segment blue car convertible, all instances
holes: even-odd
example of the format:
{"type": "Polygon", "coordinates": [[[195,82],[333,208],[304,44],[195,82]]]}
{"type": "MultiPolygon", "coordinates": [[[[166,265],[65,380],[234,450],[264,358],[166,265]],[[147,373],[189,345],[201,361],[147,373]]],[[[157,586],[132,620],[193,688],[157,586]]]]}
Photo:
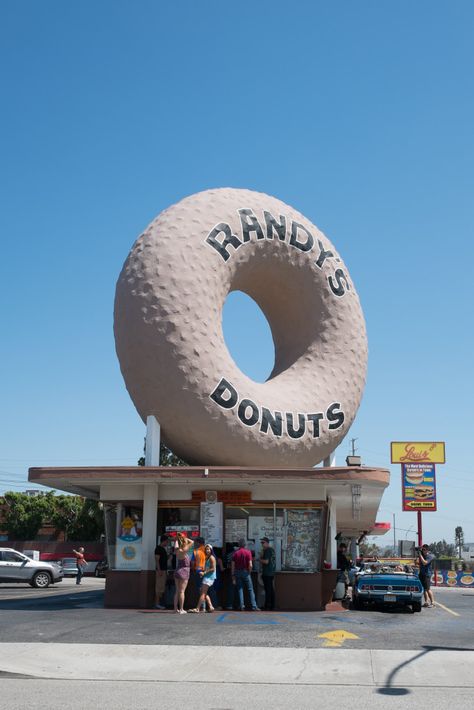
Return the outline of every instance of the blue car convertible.
{"type": "Polygon", "coordinates": [[[352,593],[352,604],[354,609],[361,609],[367,604],[393,607],[402,605],[411,608],[413,612],[420,612],[422,607],[423,589],[417,573],[411,565],[377,563],[369,565],[357,574],[354,581],[352,593]]]}

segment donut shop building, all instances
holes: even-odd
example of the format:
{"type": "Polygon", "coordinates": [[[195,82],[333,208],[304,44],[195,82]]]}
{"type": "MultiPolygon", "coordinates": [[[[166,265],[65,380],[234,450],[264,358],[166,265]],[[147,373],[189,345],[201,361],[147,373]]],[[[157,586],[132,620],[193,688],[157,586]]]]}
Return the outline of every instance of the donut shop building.
{"type": "MultiPolygon", "coordinates": [[[[387,528],[376,524],[376,516],[382,495],[389,482],[389,473],[386,469],[357,466],[298,469],[280,469],[225,467],[136,467],[130,468],[31,468],[28,479],[32,482],[102,501],[105,510],[107,555],[109,566],[106,579],[105,605],[111,607],[151,608],[154,603],[155,562],[154,551],[157,541],[163,533],[173,537],[180,530],[192,538],[200,536],[224,552],[227,545],[245,537],[248,546],[255,554],[257,573],[261,538],[267,535],[276,552],[277,566],[275,581],[277,608],[283,610],[321,610],[331,600],[336,581],[337,540],[341,538],[353,545],[364,535],[386,532],[387,528]]],[[[194,592],[191,581],[187,589],[191,606],[194,592]]],[[[257,589],[257,575],[253,585],[257,589]]]]}
{"type": "Polygon", "coordinates": [[[30,481],[102,501],[104,505],[109,566],[104,603],[109,606],[148,607],[153,605],[156,542],[161,535],[182,532],[222,549],[243,538],[255,555],[257,574],[261,537],[268,537],[276,552],[275,596],[280,609],[319,610],[330,601],[336,581],[337,539],[351,540],[353,556],[358,539],[376,530],[376,514],[390,475],[385,469],[358,466],[334,467],[332,455],[348,433],[360,403],[365,383],[368,350],[365,323],[358,295],[345,264],[330,240],[296,209],[271,196],[245,189],[221,188],[194,194],[163,211],[134,242],[117,281],[114,309],[115,346],[124,381],[134,405],[147,428],[145,467],[30,469],[30,481]],[[257,382],[243,374],[230,354],[223,335],[222,312],[230,291],[246,292],[260,307],[269,322],[275,348],[275,366],[265,382],[257,382]],[[161,430],[166,446],[183,460],[196,465],[168,468],[158,466],[161,430]]]}

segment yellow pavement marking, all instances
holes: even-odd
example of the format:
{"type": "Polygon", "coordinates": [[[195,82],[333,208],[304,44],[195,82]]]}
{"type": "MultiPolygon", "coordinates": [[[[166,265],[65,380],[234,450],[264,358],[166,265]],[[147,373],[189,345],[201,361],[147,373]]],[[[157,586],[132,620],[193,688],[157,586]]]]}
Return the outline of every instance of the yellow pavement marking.
{"type": "Polygon", "coordinates": [[[461,615],[460,614],[450,609],[438,601],[435,602],[435,607],[438,606],[440,607],[447,612],[455,616],[459,617],[461,615]]]}
{"type": "Polygon", "coordinates": [[[343,630],[334,630],[317,635],[320,638],[326,639],[325,643],[323,643],[323,647],[341,647],[346,640],[356,639],[360,638],[358,636],[350,632],[343,630]]]}

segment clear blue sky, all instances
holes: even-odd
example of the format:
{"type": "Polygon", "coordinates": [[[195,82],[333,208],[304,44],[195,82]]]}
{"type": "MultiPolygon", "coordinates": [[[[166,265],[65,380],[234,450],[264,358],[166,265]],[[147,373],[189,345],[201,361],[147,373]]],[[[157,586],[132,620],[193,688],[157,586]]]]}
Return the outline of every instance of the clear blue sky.
{"type": "MultiPolygon", "coordinates": [[[[455,525],[463,525],[466,539],[474,541],[474,469],[471,450],[473,389],[472,278],[473,245],[474,5],[471,1],[323,2],[111,2],[50,2],[3,2],[0,6],[0,66],[2,74],[0,227],[2,251],[0,289],[2,322],[1,373],[0,490],[24,490],[29,465],[134,464],[142,452],[144,428],[124,388],[114,350],[112,315],[115,281],[132,243],[144,227],[165,207],[191,193],[217,186],[245,187],[273,194],[301,211],[327,234],[345,260],[360,295],[368,327],[370,355],[367,388],[358,416],[337,457],[342,464],[353,436],[365,464],[388,466],[390,440],[446,440],[447,464],[438,468],[439,512],[424,515],[425,539],[453,538],[455,525]]],[[[247,317],[243,299],[235,298],[225,308],[225,330],[231,352],[246,373],[260,380],[271,370],[272,346],[259,318],[247,317]]],[[[399,466],[392,466],[392,482],[383,499],[379,519],[391,520],[394,512],[403,537],[411,538],[416,514],[401,514],[399,466]]]]}

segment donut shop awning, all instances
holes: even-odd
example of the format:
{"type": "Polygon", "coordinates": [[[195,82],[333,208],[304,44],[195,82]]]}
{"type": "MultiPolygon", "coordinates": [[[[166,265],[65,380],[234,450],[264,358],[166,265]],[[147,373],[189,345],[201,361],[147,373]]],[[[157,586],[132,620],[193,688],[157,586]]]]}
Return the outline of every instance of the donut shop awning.
{"type": "Polygon", "coordinates": [[[29,468],[29,481],[70,493],[107,502],[123,501],[132,504],[144,500],[144,489],[147,484],[159,484],[160,500],[179,497],[182,501],[192,500],[192,491],[218,490],[231,492],[250,491],[253,500],[268,499],[270,492],[274,491],[277,498],[290,500],[307,499],[310,493],[312,500],[331,500],[337,509],[337,529],[344,535],[357,537],[364,532],[377,528],[376,517],[382,496],[389,483],[389,471],[381,468],[361,467],[341,467],[285,469],[226,467],[107,467],[29,468]]]}

